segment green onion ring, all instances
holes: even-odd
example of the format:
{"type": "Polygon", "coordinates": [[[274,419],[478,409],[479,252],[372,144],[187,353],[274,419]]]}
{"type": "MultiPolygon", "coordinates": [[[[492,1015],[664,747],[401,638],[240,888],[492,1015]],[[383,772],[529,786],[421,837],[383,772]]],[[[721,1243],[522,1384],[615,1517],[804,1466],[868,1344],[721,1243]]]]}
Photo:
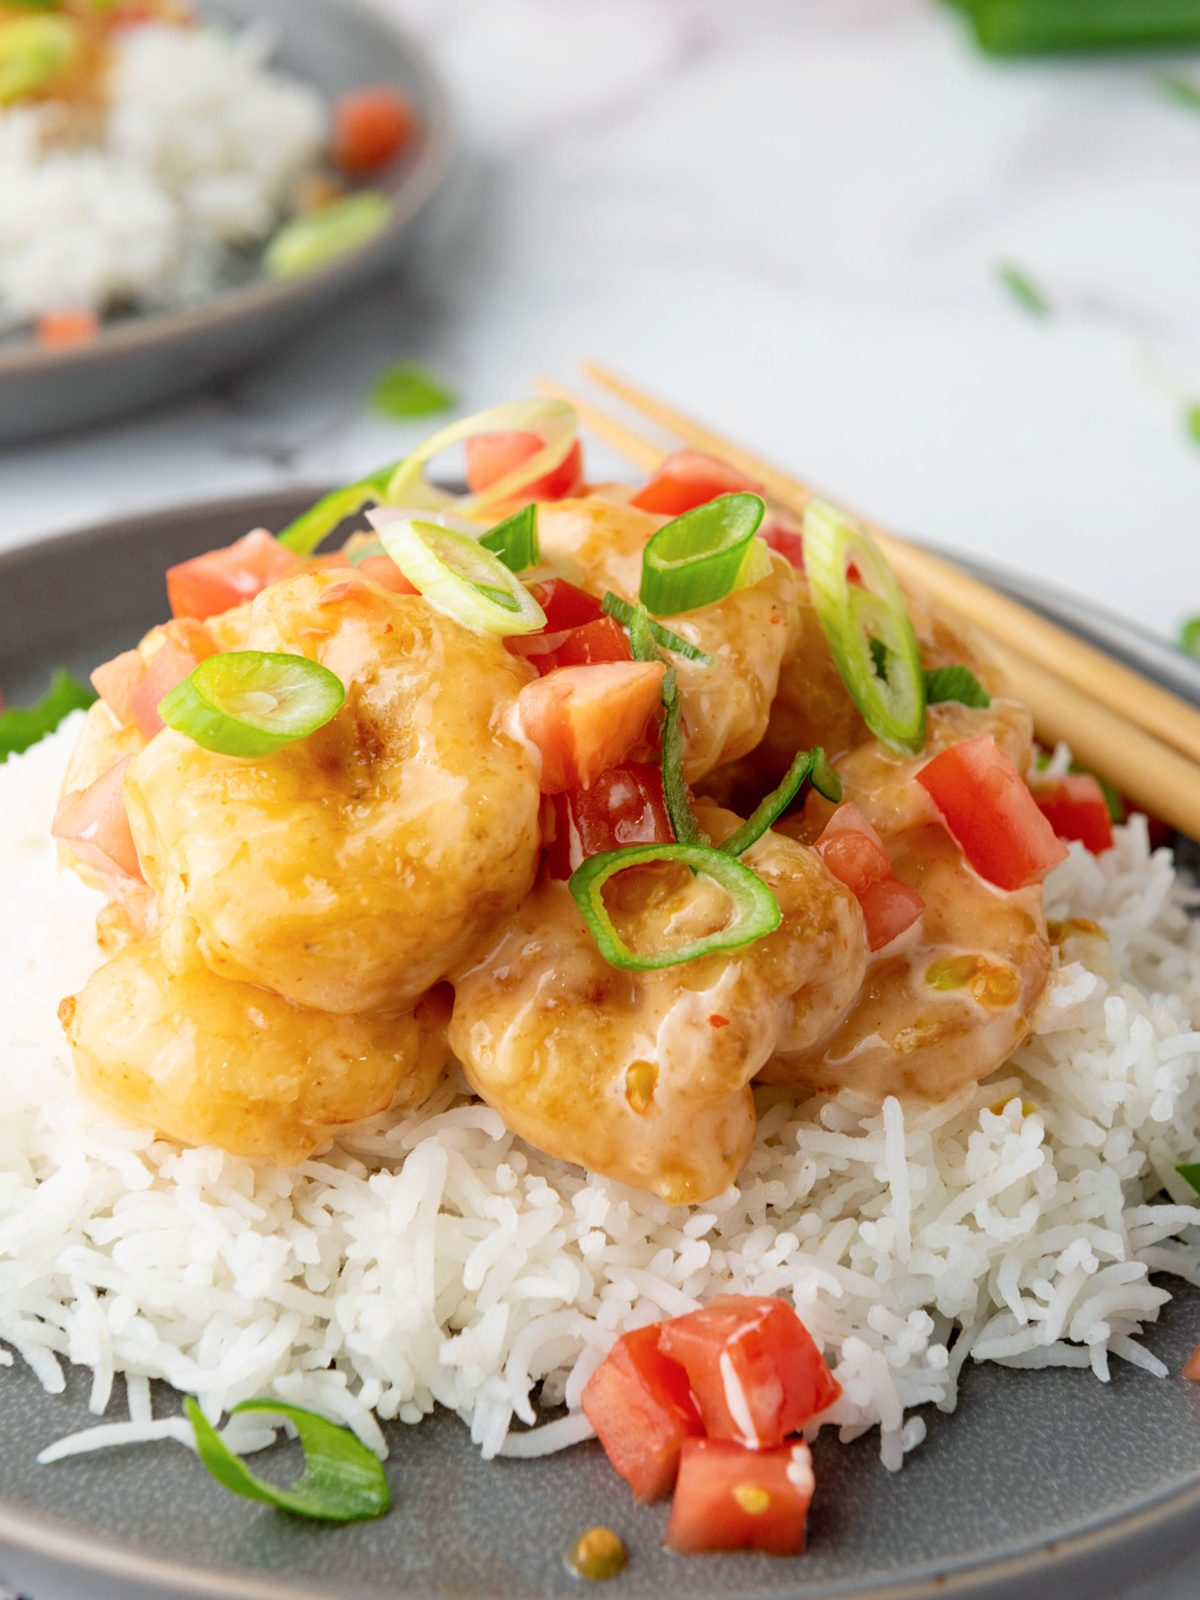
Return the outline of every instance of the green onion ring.
{"type": "MultiPolygon", "coordinates": [[[[686,659],[697,661],[707,668],[715,666],[715,658],[654,620],[649,618],[649,629],[655,640],[662,646],[673,653],[686,659]]],[[[636,608],[609,590],[601,602],[604,612],[625,627],[630,627],[636,608]]]]}
{"type": "Polygon", "coordinates": [[[339,678],[327,668],[303,656],[280,652],[239,651],[209,656],[159,702],[158,713],[166,725],[186,735],[203,748],[227,756],[253,758],[269,755],[284,745],[308,736],[329,721],[345,701],[345,689],[339,678]]]}
{"type": "Polygon", "coordinates": [[[601,853],[586,859],[570,878],[568,887],[604,959],[611,965],[625,971],[651,971],[686,963],[717,952],[741,949],[774,931],[782,922],[782,913],[770,886],[734,857],[704,845],[679,844],[634,846],[601,853]],[[730,927],[657,956],[640,956],[621,940],[603,902],[603,887],[607,880],[623,869],[657,861],[683,863],[698,875],[707,876],[724,889],[732,901],[736,915],[730,927]]]}
{"type": "Polygon", "coordinates": [[[304,1451],[306,1471],[290,1488],[281,1489],[253,1475],[242,1460],[230,1451],[190,1395],[183,1403],[193,1430],[197,1452],[208,1471],[226,1488],[239,1495],[265,1503],[300,1516],[340,1523],[371,1519],[382,1515],[390,1508],[390,1493],[383,1469],[375,1454],[350,1431],[317,1413],[269,1397],[247,1400],[231,1407],[230,1416],[244,1412],[275,1412],[294,1425],[304,1451]]]}
{"type": "Polygon", "coordinates": [[[839,776],[826,759],[820,746],[798,753],[781,783],[764,798],[738,830],[717,848],[738,857],[770,828],[799,792],[807,778],[825,799],[838,803],[842,798],[842,784],[839,776]]]}
{"type": "Polygon", "coordinates": [[[845,687],[873,734],[896,752],[919,753],[925,742],[925,700],[924,677],[918,644],[900,589],[888,562],[867,532],[825,501],[813,500],[806,508],[803,525],[805,569],[817,615],[845,687]],[[852,585],[847,576],[851,565],[857,569],[862,585],[852,585]]]}
{"type": "MultiPolygon", "coordinates": [[[[729,493],[691,510],[658,528],[645,547],[639,599],[655,616],[672,616],[718,602],[739,587],[764,575],[755,536],[766,509],[760,496],[748,493],[729,493]]],[[[768,554],[766,570],[771,569],[768,554]]]]}
{"type": "Polygon", "coordinates": [[[278,537],[279,543],[301,555],[309,555],[341,521],[356,514],[370,501],[381,501],[399,463],[393,462],[358,480],[325,496],[287,526],[278,537]]]}
{"type": "Polygon", "coordinates": [[[434,523],[401,519],[384,524],[379,530],[385,549],[402,572],[432,606],[467,627],[499,637],[536,633],[546,626],[546,616],[530,592],[492,551],[481,547],[479,540],[434,523]]]}
{"type": "MultiPolygon", "coordinates": [[[[682,771],[683,739],[680,698],[675,667],[669,665],[662,681],[661,696],[665,714],[662,732],[662,767],[664,800],[676,842],[685,846],[706,847],[707,841],[695,818],[691,807],[690,792],[682,771]]],[[[629,625],[631,651],[636,661],[657,662],[663,660],[654,638],[654,627],[644,606],[640,604],[631,610],[629,625]]]]}
{"type": "Polygon", "coordinates": [[[270,278],[287,279],[321,268],[331,261],[367,243],[386,227],[393,215],[393,201],[382,191],[366,189],[355,192],[298,216],[283,224],[268,244],[262,259],[264,273],[270,278]]]}
{"type": "Polygon", "coordinates": [[[494,553],[510,571],[518,573],[539,565],[540,551],[537,528],[537,505],[531,502],[481,536],[477,541],[482,547],[494,553]]]}

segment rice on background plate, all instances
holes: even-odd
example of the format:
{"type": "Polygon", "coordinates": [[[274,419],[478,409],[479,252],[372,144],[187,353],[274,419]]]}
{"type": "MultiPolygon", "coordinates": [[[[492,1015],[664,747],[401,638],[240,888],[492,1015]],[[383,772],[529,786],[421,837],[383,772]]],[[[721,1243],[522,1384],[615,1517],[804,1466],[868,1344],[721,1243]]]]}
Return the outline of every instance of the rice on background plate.
{"type": "MultiPolygon", "coordinates": [[[[1106,1380],[1113,1355],[1163,1377],[1167,1369],[1137,1341],[1169,1296],[1151,1272],[1200,1283],[1199,1212],[1174,1168],[1200,1148],[1200,930],[1186,914],[1199,897],[1176,876],[1169,850],[1150,851],[1143,818],[1116,829],[1117,847],[1098,861],[1077,846],[1045,884],[1047,915],[1060,921],[1060,961],[1030,1039],[998,1074],[949,1105],[905,1116],[896,1100],[867,1113],[843,1097],[797,1103],[783,1090],[762,1090],[757,1144],[734,1189],[706,1205],[681,1208],[541,1155],[512,1135],[454,1072],[418,1113],[360,1122],[323,1156],[287,1170],[112,1124],[78,1098],[55,1008],[99,963],[92,925],[103,898],[59,866],[48,830],[79,714],[0,773],[0,1336],[58,1393],[65,1359],[92,1368],[91,1410],[105,1413],[115,1373],[126,1373],[130,1420],[99,1424],[47,1449],[40,1460],[134,1440],[193,1437],[181,1416],[151,1417],[150,1378],[195,1394],[212,1420],[237,1401],[267,1392],[338,1418],[384,1455],[380,1418],[416,1423],[438,1402],[460,1413],[484,1457],[542,1455],[591,1435],[578,1403],[585,1383],[621,1331],[682,1312],[723,1291],[787,1295],[825,1352],[845,1392],[827,1415],[847,1440],[879,1424],[883,1464],[894,1470],[926,1434],[925,1419],[904,1413],[926,1401],[953,1411],[964,1360],[1087,1367],[1106,1380]],[[537,1427],[536,1397],[567,1406],[567,1414],[537,1427]]],[[[226,1424],[229,1447],[253,1451],[275,1436],[269,1419],[249,1413],[226,1424]]]]}
{"type": "Polygon", "coordinates": [[[0,111],[0,330],[20,326],[40,314],[68,308],[162,310],[203,302],[250,265],[237,254],[262,243],[291,208],[297,181],[318,157],[327,133],[327,113],[315,89],[265,68],[272,41],[268,33],[251,29],[237,36],[212,29],[149,24],[127,29],[115,45],[107,112],[94,139],[62,134],[62,107],[55,102],[18,103],[0,111]]]}

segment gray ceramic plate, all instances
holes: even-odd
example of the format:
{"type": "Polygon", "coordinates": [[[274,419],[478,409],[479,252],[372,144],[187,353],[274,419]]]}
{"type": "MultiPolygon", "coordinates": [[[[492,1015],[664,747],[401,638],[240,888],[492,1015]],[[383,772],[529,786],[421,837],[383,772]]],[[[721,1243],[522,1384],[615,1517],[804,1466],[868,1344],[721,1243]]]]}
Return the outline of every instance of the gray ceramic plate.
{"type": "Polygon", "coordinates": [[[420,48],[394,25],[352,0],[198,0],[202,16],[235,27],[261,21],[276,31],[280,43],[271,62],[315,86],[327,100],[362,83],[392,82],[411,96],[420,115],[420,133],[411,151],[375,185],[389,192],[394,207],[388,227],[367,243],[308,275],[284,281],[255,280],[196,309],[170,314],[135,316],[106,326],[91,344],[76,349],[40,350],[29,340],[0,343],[0,444],[102,420],[182,392],[246,364],[311,319],[323,307],[353,291],[400,258],[411,222],[436,188],[447,167],[450,145],[446,104],[439,83],[420,48]]]}
{"type": "MultiPolygon", "coordinates": [[[[818,1484],[806,1556],[789,1562],[747,1555],[683,1560],[660,1550],[667,1507],[635,1508],[594,1442],[545,1461],[481,1463],[457,1419],[442,1413],[413,1430],[395,1425],[388,1468],[395,1508],[382,1520],[341,1530],[308,1524],[224,1493],[186,1452],[172,1444],[145,1445],[39,1468],[34,1456],[49,1441],[87,1423],[85,1375],[75,1371],[63,1396],[46,1396],[24,1366],[0,1370],[0,1581],[34,1600],[191,1600],[202,1595],[237,1600],[374,1600],[442,1596],[458,1600],[533,1600],[578,1592],[562,1565],[563,1549],[586,1527],[603,1521],[620,1531],[632,1549],[628,1571],[612,1587],[613,1600],[685,1595],[714,1600],[811,1600],[831,1595],[911,1600],[961,1594],[1069,1600],[1106,1594],[1200,1547],[1200,1388],[1175,1377],[1160,1382],[1117,1361],[1109,1387],[1078,1371],[1022,1372],[968,1366],[958,1415],[929,1417],[929,1437],[896,1478],[881,1470],[873,1435],[845,1448],[823,1437],[816,1450],[818,1484]]],[[[278,529],[312,497],[292,492],[115,523],[0,556],[0,686],[17,703],[38,694],[52,665],[63,662],[81,673],[123,647],[165,612],[164,567],[261,524],[278,529]]],[[[1200,1336],[1200,1295],[1185,1291],[1173,1301],[1147,1342],[1175,1374],[1200,1336]]],[[[1064,596],[1039,596],[1082,630],[1099,627],[1096,612],[1064,596]]],[[[1113,618],[1101,618],[1116,649],[1159,648],[1113,618]]],[[[155,1397],[158,1415],[178,1405],[165,1388],[155,1397]]],[[[1183,684],[1200,704],[1200,671],[1183,684]]],[[[1196,1578],[1170,1594],[1195,1594],[1196,1578]]]]}

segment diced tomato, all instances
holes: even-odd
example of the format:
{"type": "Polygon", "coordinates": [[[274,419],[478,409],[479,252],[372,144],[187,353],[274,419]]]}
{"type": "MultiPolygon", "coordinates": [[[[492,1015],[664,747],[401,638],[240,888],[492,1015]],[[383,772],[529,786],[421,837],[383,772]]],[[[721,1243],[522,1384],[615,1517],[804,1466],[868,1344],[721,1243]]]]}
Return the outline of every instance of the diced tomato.
{"type": "Polygon", "coordinates": [[[692,449],[684,449],[667,457],[630,503],[635,507],[654,513],[675,517],[728,493],[742,491],[763,492],[759,484],[717,458],[692,449]]]}
{"type": "Polygon", "coordinates": [[[52,827],[52,835],[67,845],[73,853],[103,875],[143,882],[143,875],[129,823],[123,787],[125,770],[131,757],[126,755],[85,790],[69,793],[60,803],[52,827]]]}
{"type": "Polygon", "coordinates": [[[1046,783],[1037,783],[1031,786],[1031,792],[1038,807],[1060,839],[1081,841],[1092,854],[1102,854],[1113,846],[1112,820],[1103,791],[1093,774],[1072,773],[1046,783]]]}
{"type": "Polygon", "coordinates": [[[510,652],[528,659],[542,676],[561,667],[599,664],[604,662],[629,661],[633,659],[628,637],[612,617],[603,616],[596,621],[560,632],[508,637],[504,642],[510,652]]]}
{"type": "Polygon", "coordinates": [[[803,1550],[807,1514],[815,1486],[810,1451],[803,1441],[756,1452],[727,1439],[688,1439],[683,1444],[666,1545],[675,1552],[688,1553],[749,1548],[780,1556],[799,1554],[803,1550]]]}
{"type": "Polygon", "coordinates": [[[675,1480],[681,1449],[686,1439],[703,1435],[704,1429],[683,1369],[660,1352],[659,1323],[622,1335],[589,1381],[582,1394],[582,1407],[614,1467],[630,1484],[635,1500],[647,1503],[669,1492],[675,1480]]]}
{"type": "Polygon", "coordinates": [[[65,348],[87,344],[95,339],[99,331],[99,320],[95,312],[89,309],[64,309],[46,312],[37,317],[34,330],[35,342],[43,348],[65,348]]]}
{"type": "Polygon", "coordinates": [[[760,527],[759,534],[770,547],[783,555],[796,569],[804,571],[803,537],[776,518],[767,517],[760,527]]]}
{"type": "Polygon", "coordinates": [[[661,765],[648,762],[626,762],[602,772],[589,789],[577,788],[554,795],[555,838],[547,848],[547,861],[551,876],[566,881],[583,860],[597,854],[633,844],[674,842],[674,836],[664,799],[661,765]]]}
{"type": "Polygon", "coordinates": [[[166,576],[167,588],[173,616],[201,618],[219,614],[251,599],[270,584],[299,569],[301,559],[277,541],[265,529],[255,529],[228,547],[211,551],[168,569],[166,576]]]}
{"type": "Polygon", "coordinates": [[[733,1295],[718,1296],[701,1309],[661,1324],[660,1345],[666,1355],[684,1366],[710,1438],[735,1439],[753,1449],[775,1447],[835,1401],[842,1392],[813,1340],[794,1310],[778,1297],[733,1295]]]}
{"type": "Polygon", "coordinates": [[[147,673],[140,651],[132,648],[98,667],[91,674],[91,681],[97,693],[105,702],[122,724],[131,723],[134,719],[132,697],[147,673]]]}
{"type": "Polygon", "coordinates": [[[544,581],[532,583],[527,587],[546,615],[548,632],[559,632],[582,626],[606,616],[600,600],[563,578],[554,577],[544,581]]]}
{"type": "Polygon", "coordinates": [[[368,557],[360,562],[357,570],[360,576],[394,593],[410,595],[420,593],[407,578],[390,556],[385,554],[368,557]]]}
{"type": "MultiPolygon", "coordinates": [[[[467,481],[472,494],[481,493],[543,448],[544,441],[535,433],[528,431],[507,432],[475,435],[467,440],[465,448],[467,481]]],[[[575,493],[582,484],[582,460],[580,443],[575,441],[564,460],[555,468],[520,491],[520,499],[550,501],[565,498],[575,493]]]]}
{"type": "Polygon", "coordinates": [[[1193,1381],[1200,1381],[1200,1344],[1198,1344],[1182,1368],[1182,1376],[1193,1381]]]}
{"type": "Polygon", "coordinates": [[[886,847],[859,807],[851,802],[838,807],[814,847],[832,875],[852,890],[862,909],[869,950],[880,950],[919,919],[926,905],[918,892],[895,879],[886,847]]]}
{"type": "Polygon", "coordinates": [[[590,787],[605,770],[623,761],[644,735],[647,720],[660,702],[663,663],[614,662],[597,665],[559,669],[520,690],[518,708],[523,731],[542,754],[542,792],[549,794],[590,787]]]}
{"type": "Polygon", "coordinates": [[[366,176],[381,170],[408,146],[416,127],[416,114],[407,94],[387,85],[354,89],[339,97],[333,106],[332,159],[339,168],[352,177],[366,176]]]}
{"type": "Polygon", "coordinates": [[[189,618],[180,618],[153,631],[162,636],[162,644],[147,658],[145,674],[131,696],[130,707],[135,722],[147,739],[153,738],[164,726],[156,708],[162,698],[187,677],[200,662],[216,652],[216,647],[206,629],[189,618]]]}
{"type": "Polygon", "coordinates": [[[858,896],[873,886],[885,881],[892,876],[891,859],[877,832],[856,804],[846,802],[834,813],[814,846],[830,872],[858,896]]]}
{"type": "Polygon", "coordinates": [[[927,790],[970,865],[987,881],[1009,892],[1041,881],[1051,868],[1067,857],[1068,850],[1040,810],[1019,771],[986,733],[951,746],[939,753],[916,774],[917,781],[927,790]]]}

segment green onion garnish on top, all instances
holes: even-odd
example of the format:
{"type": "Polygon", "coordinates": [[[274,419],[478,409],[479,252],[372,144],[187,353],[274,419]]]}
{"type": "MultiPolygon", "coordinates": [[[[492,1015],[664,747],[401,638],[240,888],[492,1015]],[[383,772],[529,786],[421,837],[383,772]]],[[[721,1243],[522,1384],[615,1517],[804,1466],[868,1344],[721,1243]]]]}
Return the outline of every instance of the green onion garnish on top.
{"type": "Polygon", "coordinates": [[[256,1477],[227,1447],[192,1398],[186,1396],[184,1403],[200,1458],[214,1478],[232,1492],[302,1517],[342,1523],[378,1518],[390,1508],[390,1493],[382,1466],[372,1451],[347,1429],[314,1412],[270,1398],[252,1399],[233,1406],[229,1415],[246,1412],[278,1413],[295,1427],[304,1451],[305,1473],[285,1490],[256,1477]]]}
{"type": "Polygon", "coordinates": [[[1200,1163],[1189,1163],[1175,1166],[1175,1171],[1200,1195],[1200,1163]]]}
{"type": "Polygon", "coordinates": [[[305,213],[285,223],[272,238],[263,256],[263,270],[269,278],[286,279],[319,269],[338,257],[359,247],[381,232],[391,220],[393,205],[388,195],[376,190],[361,190],[305,213]]]}
{"type": "Polygon", "coordinates": [[[843,789],[840,777],[827,761],[820,746],[798,753],[781,783],[762,800],[746,822],[719,846],[721,850],[739,857],[768,830],[792,802],[807,779],[824,798],[834,803],[841,802],[843,789]]]}
{"type": "Polygon", "coordinates": [[[91,690],[78,682],[62,668],[54,670],[50,687],[40,700],[31,707],[12,707],[0,713],[0,764],[10,755],[23,752],[54,731],[62,720],[74,710],[88,708],[98,698],[91,690]]]}
{"type": "MultiPolygon", "coordinates": [[[[654,639],[664,648],[686,659],[698,661],[705,667],[715,667],[715,658],[654,620],[649,618],[649,629],[654,639]]],[[[609,590],[601,601],[604,612],[626,627],[630,627],[636,608],[609,590]]]]}
{"type": "Polygon", "coordinates": [[[432,606],[469,628],[501,637],[533,633],[545,628],[547,619],[532,595],[495,553],[483,547],[477,539],[433,523],[401,519],[384,524],[379,533],[387,552],[408,579],[432,606]]]}
{"type": "Polygon", "coordinates": [[[992,54],[1012,54],[1165,46],[1200,40],[1200,9],[1194,0],[954,0],[973,22],[979,44],[992,54]]]}
{"type": "Polygon", "coordinates": [[[633,846],[591,856],[571,876],[568,887],[603,957],[613,966],[626,971],[651,971],[686,963],[711,954],[739,949],[773,932],[782,922],[782,913],[770,886],[734,857],[705,845],[678,844],[633,846]],[[717,883],[730,898],[732,916],[720,930],[654,954],[641,954],[621,939],[604,902],[603,889],[608,880],[624,869],[657,862],[677,862],[717,883]]]}
{"type": "Polygon", "coordinates": [[[482,547],[494,553],[511,572],[521,572],[538,565],[541,557],[537,529],[537,505],[531,502],[481,536],[478,541],[482,547]]]}
{"type": "Polygon", "coordinates": [[[925,740],[925,694],[923,669],[916,637],[898,584],[885,557],[868,533],[827,502],[815,499],[806,508],[803,526],[805,568],[816,612],[844,685],[873,734],[897,752],[919,753],[925,740]],[[859,581],[849,581],[852,568],[859,581]]]}
{"type": "Polygon", "coordinates": [[[383,500],[387,486],[400,463],[393,462],[325,496],[287,526],[278,536],[279,543],[300,555],[308,555],[346,518],[354,515],[370,502],[379,502],[383,500]]]}
{"type": "Polygon", "coordinates": [[[331,670],[305,657],[283,652],[236,651],[209,656],[159,702],[158,713],[166,725],[187,736],[203,748],[227,756],[253,759],[269,755],[284,745],[308,736],[329,721],[345,701],[345,686],[331,670]]]}
{"type": "Polygon", "coordinates": [[[763,546],[754,539],[766,508],[760,496],[747,493],[729,493],[687,512],[658,529],[645,547],[639,599],[654,616],[672,616],[719,602],[739,586],[758,580],[770,567],[769,552],[763,567],[763,546]]]}
{"type": "MultiPolygon", "coordinates": [[[[706,838],[696,821],[691,805],[690,791],[683,774],[683,736],[681,706],[676,669],[669,665],[662,681],[661,696],[665,714],[662,730],[662,772],[665,805],[676,841],[682,845],[707,847],[706,838]]],[[[629,626],[631,650],[636,661],[661,662],[662,657],[655,641],[655,629],[643,604],[631,610],[629,626]]]]}
{"type": "Polygon", "coordinates": [[[976,709],[987,709],[991,704],[991,696],[968,667],[959,664],[926,670],[924,674],[926,704],[955,701],[976,709]]]}

